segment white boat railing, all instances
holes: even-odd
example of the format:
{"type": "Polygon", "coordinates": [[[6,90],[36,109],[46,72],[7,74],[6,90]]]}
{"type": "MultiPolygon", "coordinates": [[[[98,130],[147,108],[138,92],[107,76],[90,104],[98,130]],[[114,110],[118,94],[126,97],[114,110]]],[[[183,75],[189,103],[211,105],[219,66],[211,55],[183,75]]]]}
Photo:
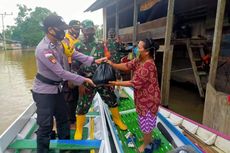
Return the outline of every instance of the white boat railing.
{"type": "MultiPolygon", "coordinates": [[[[5,152],[10,144],[16,140],[20,139],[20,140],[25,138],[25,130],[28,131],[33,126],[27,125],[30,124],[36,124],[36,119],[35,121],[36,115],[36,104],[32,103],[7,129],[0,137],[0,153],[1,153],[5,152]],[[32,120],[34,122],[29,122],[32,120]]],[[[108,130],[106,125],[106,121],[104,109],[104,103],[101,98],[99,94],[97,93],[94,98],[93,101],[94,111],[91,115],[90,113],[85,116],[89,117],[96,118],[100,120],[100,127],[97,132],[99,132],[101,136],[99,136],[99,140],[101,140],[100,146],[98,152],[99,153],[112,153],[110,143],[108,136],[108,130]],[[98,112],[98,115],[94,115],[97,114],[98,112]]],[[[56,141],[55,140],[51,140],[51,143],[56,141]]],[[[75,142],[80,141],[82,140],[76,140],[77,141],[75,142]]],[[[70,140],[71,142],[74,140],[70,140]]]]}
{"type": "Polygon", "coordinates": [[[2,153],[8,146],[16,137],[21,130],[22,130],[26,123],[30,120],[31,116],[35,113],[36,109],[36,105],[35,103],[31,103],[29,107],[14,121],[0,137],[0,152],[2,153]]]}
{"type": "Polygon", "coordinates": [[[103,151],[98,153],[111,153],[111,149],[110,142],[108,136],[108,130],[106,124],[105,114],[103,104],[104,106],[104,103],[101,98],[99,94],[100,93],[97,93],[94,98],[94,101],[98,101],[99,103],[100,115],[102,122],[102,129],[104,130],[101,130],[103,134],[102,133],[103,137],[103,140],[101,144],[101,146],[104,146],[102,150],[101,147],[99,151],[103,151]]]}
{"type": "MultiPolygon", "coordinates": [[[[175,127],[166,119],[164,117],[161,113],[158,113],[158,117],[157,119],[159,123],[160,121],[167,130],[173,138],[178,148],[179,147],[185,145],[189,145],[193,147],[196,151],[196,152],[201,153],[203,152],[198,148],[186,137],[175,127]]],[[[128,96],[132,98],[132,100],[134,100],[134,96],[133,89],[129,87],[122,87],[122,91],[123,89],[128,95],[128,96]]]]}

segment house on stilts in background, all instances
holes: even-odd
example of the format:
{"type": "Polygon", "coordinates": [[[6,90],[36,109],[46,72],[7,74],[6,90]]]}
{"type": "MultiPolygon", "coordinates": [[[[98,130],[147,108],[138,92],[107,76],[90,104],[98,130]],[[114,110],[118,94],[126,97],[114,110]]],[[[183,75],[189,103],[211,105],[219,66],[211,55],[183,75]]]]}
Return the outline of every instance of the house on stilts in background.
{"type": "Polygon", "coordinates": [[[86,11],[94,11],[103,8],[103,21],[104,39],[106,39],[109,28],[115,28],[116,33],[120,36],[123,42],[135,45],[139,40],[147,38],[152,38],[161,45],[156,59],[161,83],[162,101],[162,105],[168,106],[169,101],[170,78],[182,82],[190,82],[196,85],[200,96],[205,98],[205,103],[203,119],[203,124],[229,135],[230,133],[230,105],[228,104],[227,95],[230,94],[230,0],[139,0],[96,0],[93,4],[86,9],[86,11]]]}

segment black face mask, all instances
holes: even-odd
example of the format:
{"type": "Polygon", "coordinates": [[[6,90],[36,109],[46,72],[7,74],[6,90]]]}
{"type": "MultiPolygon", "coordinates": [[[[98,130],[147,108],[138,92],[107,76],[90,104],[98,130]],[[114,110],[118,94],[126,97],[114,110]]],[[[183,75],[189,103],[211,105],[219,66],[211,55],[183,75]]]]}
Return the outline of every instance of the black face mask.
{"type": "Polygon", "coordinates": [[[53,28],[54,32],[55,30],[55,35],[51,34],[52,36],[56,38],[56,39],[60,41],[64,39],[65,35],[65,34],[64,30],[57,30],[53,28]]]}
{"type": "Polygon", "coordinates": [[[70,32],[69,32],[73,37],[77,39],[79,36],[80,32],[78,31],[72,31],[70,32]]]}
{"type": "Polygon", "coordinates": [[[74,37],[77,38],[79,37],[79,32],[75,32],[77,33],[74,33],[74,37]]]}
{"type": "Polygon", "coordinates": [[[87,41],[92,42],[90,41],[94,41],[94,33],[90,33],[86,35],[85,36],[87,40],[87,41]]]}

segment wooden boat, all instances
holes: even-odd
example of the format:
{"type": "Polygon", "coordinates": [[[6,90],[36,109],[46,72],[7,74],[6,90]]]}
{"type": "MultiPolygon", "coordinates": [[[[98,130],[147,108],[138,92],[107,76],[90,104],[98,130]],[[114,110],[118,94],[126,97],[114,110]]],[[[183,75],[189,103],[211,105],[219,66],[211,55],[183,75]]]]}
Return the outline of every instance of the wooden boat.
{"type": "MultiPolygon", "coordinates": [[[[93,152],[104,153],[112,153],[114,147],[117,153],[137,153],[137,147],[142,143],[141,141],[142,135],[138,126],[137,117],[133,100],[133,90],[130,88],[122,88],[122,90],[127,96],[127,98],[120,98],[119,108],[123,122],[128,126],[128,131],[122,131],[117,128],[113,122],[107,105],[103,103],[99,94],[96,94],[93,101],[93,105],[90,111],[87,115],[87,122],[84,127],[83,140],[73,140],[74,129],[71,130],[71,140],[50,140],[50,149],[52,149],[56,152],[61,149],[70,150],[89,150],[93,152]],[[126,137],[128,132],[129,132],[135,135],[135,139],[131,139],[133,144],[130,148],[128,140],[126,137]],[[109,138],[110,132],[112,136],[112,142],[109,138]],[[108,127],[106,121],[107,119],[108,127]]],[[[160,107],[157,119],[157,128],[154,129],[153,137],[161,140],[159,147],[153,153],[164,153],[169,152],[173,153],[181,150],[195,152],[201,153],[205,152],[209,153],[213,152],[226,153],[230,153],[230,138],[215,131],[188,119],[164,108],[160,107]]],[[[36,146],[36,136],[35,132],[38,127],[36,123],[36,106],[34,102],[18,118],[0,137],[0,153],[25,152],[35,152],[36,146]]]]}
{"type": "MultiPolygon", "coordinates": [[[[95,151],[99,153],[111,153],[111,149],[109,140],[108,135],[108,131],[105,118],[104,111],[101,98],[99,94],[96,94],[93,101],[93,106],[90,112],[86,115],[87,119],[87,122],[84,127],[83,140],[73,140],[74,129],[71,130],[71,140],[50,140],[50,149],[53,149],[55,152],[62,149],[67,150],[90,150],[95,151]]],[[[38,127],[36,123],[36,107],[35,103],[32,103],[11,125],[0,137],[0,153],[24,152],[34,152],[36,148],[36,136],[35,132],[38,127]]]]}
{"type": "MultiPolygon", "coordinates": [[[[153,151],[158,153],[172,152],[178,152],[178,150],[183,150],[189,152],[225,153],[230,153],[230,137],[222,134],[212,129],[206,127],[182,116],[160,106],[157,118],[157,126],[154,130],[153,135],[154,138],[161,139],[161,145],[157,150],[153,151]],[[190,151],[185,149],[189,146],[194,151],[190,151]]],[[[134,107],[133,98],[133,89],[124,87],[123,90],[129,97],[120,101],[119,108],[122,118],[123,122],[125,122],[128,127],[128,131],[135,134],[137,138],[136,146],[139,146],[142,142],[139,141],[142,136],[139,129],[137,119],[137,115],[134,107]]],[[[113,138],[118,153],[123,153],[130,152],[128,153],[136,152],[136,149],[128,147],[127,140],[124,136],[127,132],[121,131],[114,125],[109,113],[107,105],[105,108],[105,112],[113,138]]]]}

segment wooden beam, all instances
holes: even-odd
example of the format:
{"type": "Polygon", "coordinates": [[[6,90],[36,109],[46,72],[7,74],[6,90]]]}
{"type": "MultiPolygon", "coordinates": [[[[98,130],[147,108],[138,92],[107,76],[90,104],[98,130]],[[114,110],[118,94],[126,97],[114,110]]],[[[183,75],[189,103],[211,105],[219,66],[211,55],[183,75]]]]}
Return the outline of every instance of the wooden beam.
{"type": "MultiPolygon", "coordinates": [[[[151,21],[141,24],[138,25],[137,30],[138,31],[137,36],[137,40],[145,39],[146,37],[156,39],[161,39],[165,38],[166,19],[166,18],[167,17],[164,17],[151,21]]],[[[119,30],[119,34],[123,42],[130,43],[132,43],[133,29],[133,25],[132,27],[128,27],[120,29],[119,30]]]]}
{"type": "MultiPolygon", "coordinates": [[[[161,28],[165,28],[166,24],[166,17],[164,17],[151,21],[149,21],[145,23],[143,23],[139,25],[138,26],[138,33],[149,31],[156,30],[154,29],[161,28]]],[[[133,32],[133,26],[129,27],[127,27],[119,29],[119,33],[122,35],[127,34],[132,34],[133,32]]],[[[165,37],[165,32],[164,35],[165,37]]],[[[163,36],[162,38],[164,38],[163,36]]]]}
{"type": "Polygon", "coordinates": [[[107,29],[106,16],[106,8],[103,8],[103,40],[105,41],[107,39],[106,34],[107,29]]]}
{"type": "Polygon", "coordinates": [[[171,73],[171,69],[173,50],[171,46],[170,48],[171,44],[171,37],[173,24],[173,20],[174,8],[175,0],[169,0],[168,2],[167,19],[166,25],[165,40],[164,45],[165,43],[165,50],[163,58],[162,78],[161,83],[161,91],[162,105],[167,106],[168,106],[169,100],[170,81],[171,73]]]}
{"type": "Polygon", "coordinates": [[[136,42],[137,38],[137,23],[138,13],[137,0],[132,1],[134,2],[134,6],[133,19],[133,46],[136,42]]]}
{"type": "Polygon", "coordinates": [[[226,1],[227,0],[218,0],[217,10],[216,15],[215,27],[213,43],[212,52],[210,67],[209,78],[209,82],[214,88],[215,84],[216,74],[218,62],[218,60],[220,49],[221,42],[222,36],[222,32],[224,16],[226,1]]]}
{"type": "Polygon", "coordinates": [[[115,21],[115,32],[117,36],[119,33],[119,12],[118,14],[119,10],[118,6],[119,8],[119,4],[117,1],[116,6],[116,10],[115,14],[116,12],[115,21]]]}
{"type": "Polygon", "coordinates": [[[217,71],[218,60],[220,49],[220,45],[222,37],[222,33],[224,14],[226,2],[226,0],[218,0],[216,16],[215,27],[213,43],[211,60],[210,67],[209,78],[206,89],[206,94],[204,107],[203,120],[203,124],[207,126],[215,129],[225,134],[229,135],[230,133],[229,125],[230,119],[229,121],[230,115],[230,111],[229,106],[227,103],[227,95],[220,92],[215,91],[216,70],[217,71]]]}

